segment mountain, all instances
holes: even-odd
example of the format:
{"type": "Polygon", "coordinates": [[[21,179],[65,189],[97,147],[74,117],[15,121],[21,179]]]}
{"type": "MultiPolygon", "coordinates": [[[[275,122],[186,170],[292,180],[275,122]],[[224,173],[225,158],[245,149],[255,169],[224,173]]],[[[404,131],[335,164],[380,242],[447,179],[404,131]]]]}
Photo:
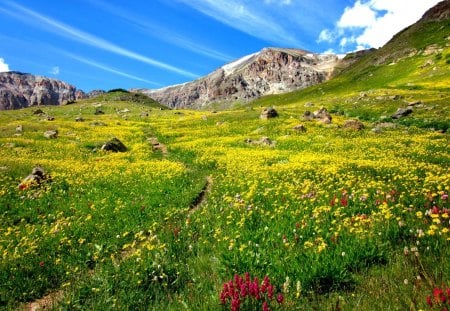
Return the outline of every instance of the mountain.
{"type": "Polygon", "coordinates": [[[18,72],[4,72],[0,73],[0,110],[17,109],[30,106],[43,105],[59,105],[85,97],[84,92],[67,83],[54,79],[18,72]]]}
{"type": "Polygon", "coordinates": [[[261,51],[244,57],[225,65],[206,76],[197,80],[183,84],[177,85],[155,90],[143,89],[135,89],[134,91],[146,94],[162,104],[172,108],[205,108],[213,103],[228,104],[236,102],[246,102],[265,95],[283,93],[311,86],[325,81],[330,78],[332,72],[339,59],[337,55],[321,54],[316,54],[296,49],[266,48],[261,51]]]}

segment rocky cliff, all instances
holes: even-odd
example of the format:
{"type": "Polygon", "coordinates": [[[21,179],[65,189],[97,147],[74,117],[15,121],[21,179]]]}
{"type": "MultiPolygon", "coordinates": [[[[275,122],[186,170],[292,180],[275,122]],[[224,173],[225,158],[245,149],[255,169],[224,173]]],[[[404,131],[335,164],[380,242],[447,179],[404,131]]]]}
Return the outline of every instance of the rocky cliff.
{"type": "Polygon", "coordinates": [[[49,78],[16,72],[2,72],[0,75],[0,110],[17,109],[30,106],[43,105],[58,105],[73,101],[79,98],[82,98],[86,95],[81,90],[77,90],[74,86],[61,81],[49,78]]]}
{"type": "Polygon", "coordinates": [[[222,103],[245,102],[269,94],[283,93],[321,83],[329,78],[338,60],[337,55],[314,54],[306,51],[295,49],[267,48],[259,52],[243,57],[216,70],[207,76],[191,82],[155,90],[142,89],[134,90],[146,94],[162,104],[172,108],[204,108],[213,103],[222,103]]]}

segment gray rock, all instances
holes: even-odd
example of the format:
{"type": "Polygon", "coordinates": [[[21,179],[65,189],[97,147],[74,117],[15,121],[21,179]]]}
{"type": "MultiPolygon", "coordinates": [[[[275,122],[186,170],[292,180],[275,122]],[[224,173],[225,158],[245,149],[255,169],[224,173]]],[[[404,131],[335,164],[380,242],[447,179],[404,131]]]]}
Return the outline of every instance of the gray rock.
{"type": "Polygon", "coordinates": [[[274,118],[278,116],[278,112],[273,108],[271,107],[267,107],[269,108],[265,108],[261,113],[260,118],[263,119],[267,119],[274,118]]]}
{"type": "Polygon", "coordinates": [[[96,115],[100,115],[105,114],[103,110],[99,107],[96,107],[94,114],[96,115]]]}
{"type": "Polygon", "coordinates": [[[11,71],[12,72],[4,72],[0,73],[0,110],[18,109],[30,106],[49,105],[60,105],[65,102],[77,100],[76,88],[73,86],[64,82],[54,79],[11,71]]]}
{"type": "Polygon", "coordinates": [[[23,131],[23,126],[21,125],[16,126],[16,129],[15,129],[17,133],[22,133],[23,131]]]}
{"type": "Polygon", "coordinates": [[[332,117],[326,108],[323,107],[313,113],[313,118],[324,124],[328,124],[331,123],[332,119],[332,117]]]}
{"type": "Polygon", "coordinates": [[[118,152],[123,152],[127,151],[127,147],[118,139],[114,137],[115,138],[113,138],[102,145],[101,150],[107,151],[118,152]]]}
{"type": "Polygon", "coordinates": [[[52,139],[56,139],[58,136],[58,131],[56,130],[49,130],[45,132],[43,133],[45,134],[43,134],[45,138],[52,139]]]}
{"type": "Polygon", "coordinates": [[[85,121],[83,117],[79,116],[77,117],[76,117],[75,121],[78,122],[84,122],[85,121]]]}
{"type": "Polygon", "coordinates": [[[403,117],[407,116],[413,112],[413,111],[412,107],[408,107],[406,108],[398,108],[398,110],[390,117],[393,119],[399,119],[403,117]]]}
{"type": "Polygon", "coordinates": [[[38,166],[35,166],[37,167],[34,167],[31,174],[24,178],[20,184],[19,185],[19,189],[21,190],[25,190],[33,186],[38,186],[42,184],[43,182],[51,180],[51,176],[47,174],[42,167],[38,166]]]}
{"type": "Polygon", "coordinates": [[[307,131],[305,126],[302,124],[300,124],[295,126],[294,125],[293,130],[300,132],[305,132],[307,131]]]}
{"type": "Polygon", "coordinates": [[[293,49],[267,48],[259,52],[237,60],[218,69],[206,76],[191,82],[155,90],[143,89],[131,90],[144,93],[164,105],[173,108],[201,108],[206,107],[215,102],[226,104],[231,104],[235,102],[247,102],[259,97],[270,94],[278,94],[308,87],[328,80],[332,71],[340,59],[335,55],[314,54],[303,50],[293,49]]]}
{"type": "Polygon", "coordinates": [[[346,129],[355,130],[355,131],[359,131],[363,129],[364,129],[364,124],[361,122],[357,120],[346,120],[344,123],[343,127],[346,129]]]}

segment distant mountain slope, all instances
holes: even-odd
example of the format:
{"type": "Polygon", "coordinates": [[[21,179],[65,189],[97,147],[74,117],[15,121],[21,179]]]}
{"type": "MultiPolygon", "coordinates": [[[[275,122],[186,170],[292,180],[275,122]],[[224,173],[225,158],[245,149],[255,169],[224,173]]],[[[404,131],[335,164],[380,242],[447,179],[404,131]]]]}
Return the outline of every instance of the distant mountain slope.
{"type": "Polygon", "coordinates": [[[15,109],[37,105],[58,105],[84,97],[85,95],[81,90],[77,90],[74,86],[58,80],[19,72],[2,72],[0,75],[0,110],[15,109]]]}
{"type": "Polygon", "coordinates": [[[243,57],[216,70],[210,74],[195,81],[156,90],[142,89],[134,90],[148,95],[164,105],[174,108],[203,108],[215,103],[229,104],[235,102],[246,102],[265,95],[283,93],[317,84],[326,81],[330,76],[339,58],[335,55],[314,54],[306,51],[296,49],[266,48],[259,52],[243,57]]]}

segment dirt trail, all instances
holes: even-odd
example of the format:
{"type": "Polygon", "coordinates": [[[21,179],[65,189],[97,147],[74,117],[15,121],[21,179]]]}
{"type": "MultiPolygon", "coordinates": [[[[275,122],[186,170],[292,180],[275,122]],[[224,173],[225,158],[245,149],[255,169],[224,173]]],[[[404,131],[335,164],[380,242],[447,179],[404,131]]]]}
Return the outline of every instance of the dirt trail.
{"type": "Polygon", "coordinates": [[[197,196],[192,202],[190,206],[190,208],[189,215],[195,212],[202,204],[206,199],[207,195],[210,191],[213,183],[213,180],[211,176],[206,177],[206,183],[200,192],[197,196]]]}

